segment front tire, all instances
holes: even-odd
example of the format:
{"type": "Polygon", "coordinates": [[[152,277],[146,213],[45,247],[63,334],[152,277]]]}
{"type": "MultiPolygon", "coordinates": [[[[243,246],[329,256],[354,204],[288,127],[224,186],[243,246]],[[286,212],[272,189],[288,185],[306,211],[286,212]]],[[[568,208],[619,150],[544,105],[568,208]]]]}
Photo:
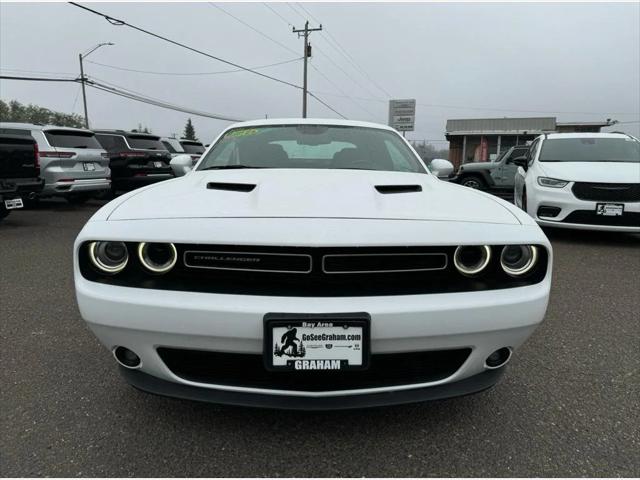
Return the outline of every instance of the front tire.
{"type": "Polygon", "coordinates": [[[462,185],[469,188],[480,190],[486,190],[487,187],[485,181],[481,177],[474,175],[469,175],[464,177],[460,183],[462,185]]]}

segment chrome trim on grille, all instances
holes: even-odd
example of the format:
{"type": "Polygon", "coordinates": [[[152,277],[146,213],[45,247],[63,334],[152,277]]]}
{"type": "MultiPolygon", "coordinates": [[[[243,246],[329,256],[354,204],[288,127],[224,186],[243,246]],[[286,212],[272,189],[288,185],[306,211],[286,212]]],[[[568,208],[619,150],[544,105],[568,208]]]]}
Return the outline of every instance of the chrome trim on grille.
{"type": "Polygon", "coordinates": [[[271,273],[282,273],[305,274],[311,273],[313,261],[312,260],[312,256],[307,254],[288,254],[260,252],[217,251],[195,250],[188,250],[183,253],[183,262],[186,267],[193,268],[217,270],[236,271],[262,272],[271,273]],[[305,257],[309,259],[309,267],[307,271],[297,270],[286,270],[264,269],[243,268],[204,266],[190,265],[187,261],[187,253],[196,254],[210,254],[233,255],[269,256],[290,257],[305,257]]]}
{"type": "Polygon", "coordinates": [[[448,256],[444,253],[373,253],[371,254],[331,254],[323,256],[322,261],[322,271],[326,274],[356,274],[379,273],[398,273],[424,271],[434,271],[447,269],[448,263],[448,256]],[[444,256],[444,266],[437,268],[427,268],[388,270],[371,270],[353,271],[349,270],[343,271],[327,271],[325,267],[325,258],[346,257],[381,257],[384,256],[444,256]]]}

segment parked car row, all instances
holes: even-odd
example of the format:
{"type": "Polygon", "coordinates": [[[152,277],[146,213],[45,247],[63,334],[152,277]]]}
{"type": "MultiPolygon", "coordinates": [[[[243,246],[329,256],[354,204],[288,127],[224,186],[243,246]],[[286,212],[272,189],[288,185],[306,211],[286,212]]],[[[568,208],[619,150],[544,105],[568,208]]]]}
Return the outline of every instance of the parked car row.
{"type": "Polygon", "coordinates": [[[27,202],[46,197],[62,197],[71,203],[83,203],[93,197],[109,198],[119,191],[126,191],[174,177],[170,164],[172,157],[186,155],[192,167],[204,151],[202,143],[183,139],[162,138],[156,135],[120,130],[95,130],[35,124],[0,122],[0,133],[2,140],[0,151],[0,194],[2,202],[2,217],[6,216],[10,210],[20,208],[27,202]],[[38,175],[26,171],[33,162],[38,168],[38,175]],[[21,160],[25,156],[34,161],[25,163],[21,160]],[[38,179],[30,183],[23,178],[38,179]],[[40,186],[26,187],[34,183],[40,186]]]}
{"type": "Polygon", "coordinates": [[[493,162],[463,164],[451,181],[473,188],[494,192],[513,191],[514,203],[525,211],[542,226],[613,231],[640,232],[640,140],[623,133],[550,133],[541,135],[528,146],[516,146],[508,150],[493,162]]]}

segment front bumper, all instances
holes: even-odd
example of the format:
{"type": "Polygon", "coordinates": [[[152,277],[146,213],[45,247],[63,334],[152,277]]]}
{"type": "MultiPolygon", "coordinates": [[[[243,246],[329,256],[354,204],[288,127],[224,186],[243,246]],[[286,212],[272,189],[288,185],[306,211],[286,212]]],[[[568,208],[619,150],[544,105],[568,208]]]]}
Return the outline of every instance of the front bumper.
{"type": "Polygon", "coordinates": [[[597,203],[609,203],[624,204],[624,212],[633,214],[640,215],[640,202],[604,201],[591,201],[581,200],[575,197],[571,190],[573,182],[562,188],[548,188],[537,186],[527,192],[528,212],[540,226],[562,228],[603,231],[613,231],[635,233],[640,233],[640,222],[636,225],[613,225],[589,223],[576,223],[564,221],[574,212],[595,212],[597,203]],[[549,207],[557,207],[561,209],[557,216],[551,217],[538,216],[538,210],[540,206],[549,207]]]}
{"type": "Polygon", "coordinates": [[[113,177],[114,188],[117,190],[127,191],[174,178],[173,173],[159,173],[155,174],[138,175],[127,177],[113,177]]]}
{"type": "Polygon", "coordinates": [[[443,399],[477,393],[492,387],[502,377],[503,369],[489,370],[465,379],[443,385],[406,390],[341,396],[308,398],[292,395],[274,395],[201,388],[167,381],[140,371],[120,367],[120,372],[126,381],[138,389],[148,393],[198,401],[242,406],[294,410],[333,410],[376,407],[443,399]]]}
{"type": "Polygon", "coordinates": [[[472,393],[490,387],[498,378],[485,364],[486,358],[497,349],[504,347],[517,348],[527,339],[543,319],[547,305],[550,283],[549,276],[542,282],[531,286],[485,292],[374,297],[343,297],[319,298],[247,296],[147,290],[98,284],[76,276],[76,291],[81,314],[102,343],[111,351],[116,345],[129,348],[141,358],[141,369],[125,373],[126,379],[143,390],[186,398],[245,405],[291,408],[344,408],[408,402],[472,393]],[[157,348],[164,347],[235,353],[261,354],[263,350],[263,317],[270,312],[310,313],[362,312],[371,314],[371,354],[378,354],[471,348],[471,354],[454,373],[446,378],[426,383],[355,389],[332,390],[329,385],[324,391],[287,390],[194,382],[178,376],[160,359],[157,348]]]}

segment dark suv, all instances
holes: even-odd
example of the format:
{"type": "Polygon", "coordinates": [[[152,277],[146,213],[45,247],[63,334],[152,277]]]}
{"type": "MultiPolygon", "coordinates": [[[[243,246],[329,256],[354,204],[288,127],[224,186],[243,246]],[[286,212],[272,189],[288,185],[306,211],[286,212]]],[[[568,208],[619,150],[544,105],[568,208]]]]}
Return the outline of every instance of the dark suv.
{"type": "Polygon", "coordinates": [[[171,155],[160,141],[160,137],[150,134],[117,130],[95,130],[96,137],[102,146],[108,153],[110,161],[112,188],[113,192],[131,190],[146,185],[173,178],[173,174],[170,165],[171,155]]]}
{"type": "Polygon", "coordinates": [[[14,209],[23,208],[23,199],[33,199],[43,189],[44,181],[40,176],[39,153],[36,141],[33,137],[26,135],[12,135],[0,134],[0,220],[5,217],[14,209]]]}

